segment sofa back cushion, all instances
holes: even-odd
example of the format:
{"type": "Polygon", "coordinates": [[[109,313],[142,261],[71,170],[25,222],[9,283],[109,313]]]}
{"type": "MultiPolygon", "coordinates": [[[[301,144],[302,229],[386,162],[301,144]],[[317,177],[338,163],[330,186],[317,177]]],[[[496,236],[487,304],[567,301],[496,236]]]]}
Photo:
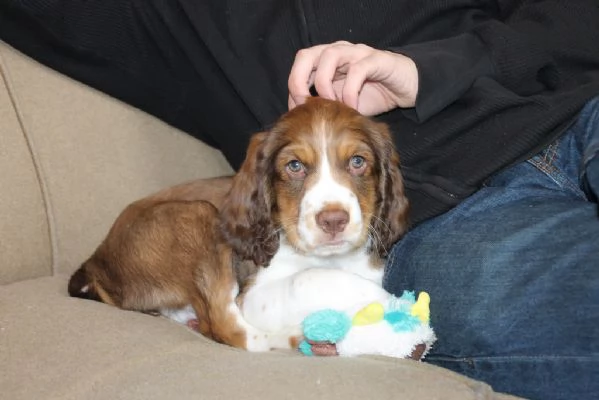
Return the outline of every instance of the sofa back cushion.
{"type": "Polygon", "coordinates": [[[2,248],[12,248],[10,259],[0,258],[0,278],[4,282],[45,274],[70,274],[89,256],[105,235],[119,212],[130,202],[167,186],[193,179],[231,174],[232,170],[220,152],[144,113],[42,66],[0,42],[1,65],[8,89],[2,90],[2,102],[14,105],[11,110],[2,105],[3,112],[12,115],[12,122],[0,121],[2,136],[8,133],[15,150],[11,150],[10,160],[2,157],[3,172],[0,176],[0,188],[19,186],[11,195],[12,201],[0,203],[3,221],[2,248]],[[4,232],[5,223],[14,227],[24,226],[27,230],[16,236],[4,232]]]}
{"type": "MultiPolygon", "coordinates": [[[[7,86],[5,74],[0,74],[0,284],[51,274],[51,248],[44,202],[40,188],[38,176],[29,147],[7,86]]],[[[3,65],[3,58],[0,58],[0,73],[3,65]]]]}

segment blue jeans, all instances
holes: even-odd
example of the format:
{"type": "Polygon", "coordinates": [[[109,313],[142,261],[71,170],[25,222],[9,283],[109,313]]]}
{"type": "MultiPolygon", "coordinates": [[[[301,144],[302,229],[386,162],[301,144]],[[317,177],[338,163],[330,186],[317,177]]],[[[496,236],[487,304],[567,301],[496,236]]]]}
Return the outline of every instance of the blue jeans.
{"type": "Polygon", "coordinates": [[[389,257],[384,284],[391,292],[400,293],[405,289],[430,292],[431,298],[431,321],[439,340],[427,358],[428,362],[489,383],[497,390],[533,399],[599,399],[599,217],[597,199],[599,192],[599,97],[587,104],[577,120],[558,141],[533,158],[502,171],[488,180],[484,187],[450,212],[423,223],[408,234],[393,249],[389,257]]]}

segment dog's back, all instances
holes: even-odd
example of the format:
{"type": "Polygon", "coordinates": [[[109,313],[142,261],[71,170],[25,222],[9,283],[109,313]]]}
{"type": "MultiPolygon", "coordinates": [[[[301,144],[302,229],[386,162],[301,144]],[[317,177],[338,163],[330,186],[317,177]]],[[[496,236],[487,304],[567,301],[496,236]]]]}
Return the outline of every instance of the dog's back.
{"type": "MultiPolygon", "coordinates": [[[[68,291],[70,296],[105,302],[111,304],[120,304],[120,300],[106,294],[104,289],[98,286],[97,277],[109,271],[118,271],[126,267],[134,265],[140,255],[132,253],[132,249],[137,244],[145,246],[158,239],[162,240],[169,235],[168,229],[156,223],[155,218],[170,211],[171,217],[175,214],[186,213],[194,213],[193,209],[189,210],[189,205],[199,201],[199,208],[205,208],[204,212],[208,220],[213,217],[210,207],[218,207],[222,202],[231,185],[231,177],[222,177],[202,180],[197,180],[164,189],[152,195],[132,203],[118,216],[105,239],[90,258],[82,264],[69,280],[68,291]],[[203,200],[210,204],[202,204],[203,200]],[[151,227],[147,222],[152,222],[151,227]]],[[[117,276],[103,278],[114,283],[117,276]]],[[[168,260],[155,260],[150,265],[163,261],[168,262],[168,260]]],[[[166,221],[169,227],[177,221],[166,221]]],[[[180,220],[184,223],[185,219],[181,216],[180,220]]],[[[181,226],[176,230],[185,228],[181,226]]]]}
{"type": "Polygon", "coordinates": [[[221,204],[230,186],[230,178],[216,178],[187,183],[163,190],[153,195],[130,204],[117,218],[107,236],[93,254],[71,277],[68,287],[70,296],[99,301],[125,309],[146,312],[183,308],[191,303],[198,317],[200,331],[218,341],[241,345],[244,338],[234,338],[242,334],[233,328],[228,328],[225,334],[214,327],[236,323],[226,316],[237,284],[231,250],[222,240],[219,229],[217,205],[221,204]]]}

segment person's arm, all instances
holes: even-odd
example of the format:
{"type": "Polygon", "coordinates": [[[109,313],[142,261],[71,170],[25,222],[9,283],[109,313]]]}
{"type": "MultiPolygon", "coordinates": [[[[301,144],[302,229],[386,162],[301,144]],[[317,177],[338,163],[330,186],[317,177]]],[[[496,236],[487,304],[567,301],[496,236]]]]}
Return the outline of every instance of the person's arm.
{"type": "Polygon", "coordinates": [[[289,109],[305,102],[307,98],[311,96],[310,89],[313,84],[320,97],[341,101],[365,115],[376,115],[398,107],[405,108],[414,107],[418,90],[418,72],[414,63],[409,57],[388,51],[375,49],[365,45],[341,41],[330,44],[320,45],[300,50],[297,54],[289,76],[289,109]]]}
{"type": "Polygon", "coordinates": [[[457,100],[480,79],[492,79],[507,90],[522,96],[527,96],[566,85],[575,85],[585,72],[599,68],[599,5],[596,0],[540,0],[536,1],[516,0],[497,0],[497,6],[500,15],[497,19],[484,21],[469,31],[450,38],[379,50],[363,45],[341,42],[316,46],[298,52],[289,77],[289,108],[305,101],[312,83],[321,97],[343,101],[366,115],[374,115],[400,107],[408,117],[423,122],[457,100]]]}
{"type": "Polygon", "coordinates": [[[470,31],[451,38],[387,49],[411,58],[417,64],[419,88],[414,108],[405,110],[406,115],[423,122],[458,99],[480,78],[488,77],[512,92],[525,96],[553,89],[568,81],[572,74],[599,66],[599,3],[595,0],[554,0],[534,1],[498,0],[497,5],[501,14],[500,20],[484,21],[470,31]]]}

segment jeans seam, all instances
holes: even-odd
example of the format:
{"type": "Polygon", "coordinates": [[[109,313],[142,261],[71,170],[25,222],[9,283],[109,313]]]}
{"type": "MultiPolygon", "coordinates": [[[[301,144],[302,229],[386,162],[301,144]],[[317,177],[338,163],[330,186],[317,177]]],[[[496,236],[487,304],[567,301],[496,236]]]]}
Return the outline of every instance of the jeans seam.
{"type": "Polygon", "coordinates": [[[583,166],[586,168],[591,161],[597,157],[599,157],[599,141],[596,143],[592,143],[586,150],[583,160],[583,166]]]}
{"type": "Polygon", "coordinates": [[[570,189],[578,195],[585,196],[579,185],[575,183],[557,167],[553,163],[557,159],[558,147],[558,143],[556,142],[548,147],[543,153],[529,159],[528,163],[534,166],[552,180],[556,184],[560,187],[570,189]]]}

